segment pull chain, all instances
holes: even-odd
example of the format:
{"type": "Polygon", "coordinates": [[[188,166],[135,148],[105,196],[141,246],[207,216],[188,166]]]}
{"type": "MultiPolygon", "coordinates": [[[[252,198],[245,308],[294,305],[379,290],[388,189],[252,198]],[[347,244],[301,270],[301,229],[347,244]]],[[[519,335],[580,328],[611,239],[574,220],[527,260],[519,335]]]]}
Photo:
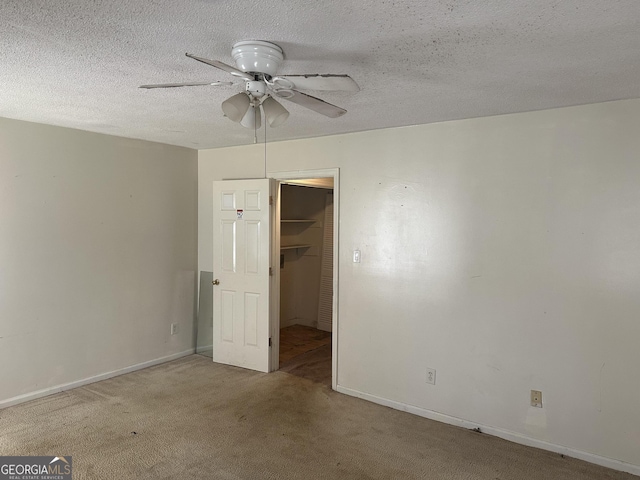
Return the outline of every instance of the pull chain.
{"type": "Polygon", "coordinates": [[[255,103],[254,104],[252,108],[254,108],[254,144],[256,144],[258,143],[257,136],[257,123],[259,112],[259,111],[255,103]]]}

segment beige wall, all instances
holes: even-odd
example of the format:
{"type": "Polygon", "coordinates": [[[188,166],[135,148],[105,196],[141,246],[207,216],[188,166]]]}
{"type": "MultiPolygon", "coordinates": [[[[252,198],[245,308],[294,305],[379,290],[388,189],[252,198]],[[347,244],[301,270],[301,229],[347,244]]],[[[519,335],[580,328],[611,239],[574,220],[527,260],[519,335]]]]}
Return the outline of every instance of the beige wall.
{"type": "Polygon", "coordinates": [[[194,347],[193,330],[195,297],[197,222],[197,151],[182,148],[0,118],[0,366],[0,406],[10,404],[18,397],[43,391],[187,351],[194,347]],[[179,323],[179,334],[170,336],[170,323],[179,323]]]}
{"type": "MultiPolygon", "coordinates": [[[[339,387],[344,391],[454,422],[466,420],[527,444],[565,446],[586,458],[631,469],[640,474],[640,415],[640,383],[638,379],[640,324],[640,187],[640,100],[634,100],[269,144],[266,170],[270,172],[340,167],[339,312],[339,387]],[[530,389],[543,390],[544,409],[529,407],[530,389]],[[437,369],[437,385],[425,384],[425,368],[437,369]],[[351,263],[352,249],[362,250],[362,264],[351,263]]],[[[199,151],[199,268],[211,269],[211,180],[263,176],[264,145],[199,151]]]]}

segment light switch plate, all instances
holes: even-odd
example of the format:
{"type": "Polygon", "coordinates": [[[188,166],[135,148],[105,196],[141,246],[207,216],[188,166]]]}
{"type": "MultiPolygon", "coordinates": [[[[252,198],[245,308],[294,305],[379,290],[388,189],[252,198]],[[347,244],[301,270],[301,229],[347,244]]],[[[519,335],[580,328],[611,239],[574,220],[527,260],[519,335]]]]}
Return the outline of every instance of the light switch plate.
{"type": "Polygon", "coordinates": [[[542,398],[542,392],[540,391],[535,390],[531,390],[531,397],[530,395],[531,406],[541,408],[543,407],[542,398]]]}

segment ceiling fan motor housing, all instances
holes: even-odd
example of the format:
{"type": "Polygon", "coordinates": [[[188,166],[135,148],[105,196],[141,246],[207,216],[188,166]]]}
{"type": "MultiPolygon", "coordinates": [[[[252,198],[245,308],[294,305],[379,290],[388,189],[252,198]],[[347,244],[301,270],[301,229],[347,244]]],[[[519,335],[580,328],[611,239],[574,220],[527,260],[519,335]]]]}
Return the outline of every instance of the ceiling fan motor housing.
{"type": "Polygon", "coordinates": [[[236,63],[237,68],[245,72],[256,72],[266,74],[271,76],[275,76],[278,69],[284,58],[282,49],[277,45],[270,42],[254,40],[236,42],[232,49],[232,56],[236,63]]]}

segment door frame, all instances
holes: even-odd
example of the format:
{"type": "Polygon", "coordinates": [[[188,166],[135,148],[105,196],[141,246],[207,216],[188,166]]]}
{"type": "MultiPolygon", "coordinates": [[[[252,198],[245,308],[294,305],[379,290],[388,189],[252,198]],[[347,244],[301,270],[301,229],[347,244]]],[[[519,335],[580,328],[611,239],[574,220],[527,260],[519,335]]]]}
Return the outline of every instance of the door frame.
{"type": "Polygon", "coordinates": [[[330,168],[326,169],[268,172],[267,176],[277,181],[274,206],[275,210],[274,221],[272,232],[272,257],[275,261],[273,267],[274,275],[272,275],[270,328],[272,343],[270,366],[272,371],[279,369],[279,353],[280,341],[279,337],[280,315],[280,270],[279,266],[280,246],[281,184],[291,180],[295,180],[311,178],[333,178],[333,210],[334,215],[333,242],[333,288],[332,311],[332,389],[337,390],[338,368],[338,340],[339,272],[339,198],[339,168],[330,168]]]}

